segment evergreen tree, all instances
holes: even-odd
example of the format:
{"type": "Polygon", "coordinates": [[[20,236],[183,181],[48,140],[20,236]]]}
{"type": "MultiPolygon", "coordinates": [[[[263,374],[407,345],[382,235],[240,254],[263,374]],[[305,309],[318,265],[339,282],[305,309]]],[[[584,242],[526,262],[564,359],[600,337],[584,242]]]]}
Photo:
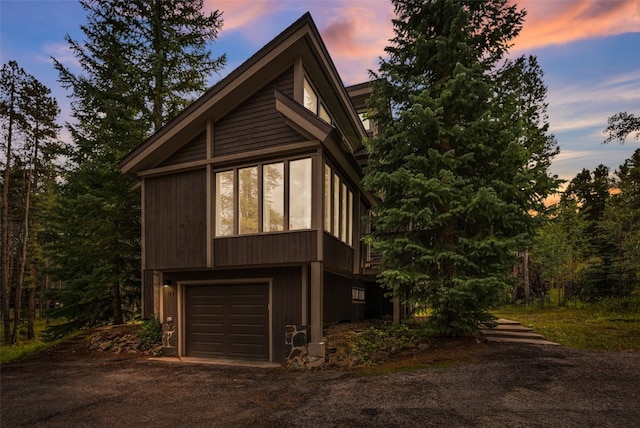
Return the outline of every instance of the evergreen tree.
{"type": "Polygon", "coordinates": [[[488,311],[502,296],[515,252],[528,246],[535,222],[529,212],[543,210],[542,200],[557,183],[546,171],[551,158],[557,151],[554,138],[547,133],[545,89],[538,66],[534,58],[506,61],[505,56],[512,41],[519,33],[525,13],[503,0],[477,1],[393,0],[397,18],[393,20],[395,35],[386,51],[389,59],[382,59],[374,83],[369,115],[378,125],[381,133],[367,142],[369,162],[364,185],[381,199],[372,216],[372,232],[368,239],[375,249],[382,253],[383,271],[378,278],[398,296],[409,295],[409,304],[432,309],[431,321],[440,332],[448,334],[466,334],[492,318],[488,311]]]}
{"type": "Polygon", "coordinates": [[[207,44],[215,39],[222,25],[221,14],[217,11],[207,15],[202,12],[203,0],[98,0],[80,2],[87,12],[87,24],[81,26],[86,39],[82,42],[66,38],[82,69],[83,74],[75,74],[55,60],[62,84],[72,91],[74,124],[69,126],[76,148],[70,154],[71,165],[59,202],[56,241],[50,248],[58,276],[67,286],[57,294],[57,299],[64,304],[54,315],[74,320],[68,327],[99,324],[111,320],[115,323],[122,323],[130,312],[136,312],[139,304],[140,248],[140,194],[131,179],[123,176],[116,165],[122,157],[167,122],[205,90],[208,77],[225,63],[225,56],[213,58],[207,44]]]}
{"type": "Polygon", "coordinates": [[[625,112],[620,112],[608,118],[608,125],[604,132],[604,133],[608,135],[604,142],[604,143],[608,143],[614,140],[618,140],[621,144],[625,142],[627,136],[635,134],[634,138],[636,141],[640,141],[640,117],[637,117],[632,114],[625,112]]]}
{"type": "MultiPolygon", "coordinates": [[[[59,128],[56,122],[59,111],[56,100],[50,96],[51,92],[33,76],[28,74],[13,60],[3,66],[0,86],[1,102],[0,118],[3,126],[6,162],[3,177],[2,255],[3,277],[3,300],[2,309],[6,343],[17,343],[19,327],[23,317],[23,290],[28,289],[29,302],[35,303],[37,279],[40,263],[37,241],[37,232],[46,222],[47,215],[42,215],[43,207],[40,197],[48,191],[50,180],[43,179],[55,168],[54,161],[60,152],[60,145],[56,139],[59,128]],[[13,314],[14,325],[10,328],[9,310],[12,293],[14,297],[13,314]]],[[[29,335],[33,336],[34,309],[29,308],[28,329],[29,335]]]]}
{"type": "Polygon", "coordinates": [[[10,196],[12,164],[14,156],[14,140],[19,131],[25,128],[26,124],[19,100],[22,95],[27,76],[24,70],[14,60],[4,64],[0,72],[0,115],[2,127],[5,159],[3,178],[2,215],[1,263],[2,271],[2,313],[4,332],[4,342],[8,344],[11,340],[10,310],[11,292],[11,250],[12,244],[9,215],[10,209],[9,194],[10,196]]]}
{"type": "Polygon", "coordinates": [[[614,187],[620,191],[611,196],[605,210],[603,225],[611,242],[615,243],[615,253],[612,257],[615,271],[617,288],[610,290],[615,296],[622,297],[627,295],[640,285],[640,149],[638,149],[619,167],[614,182],[614,187]]]}
{"type": "Polygon", "coordinates": [[[587,223],[578,213],[576,201],[565,201],[551,208],[548,218],[538,229],[532,248],[532,256],[541,264],[543,278],[551,283],[551,286],[559,291],[559,301],[561,305],[566,304],[567,300],[577,298],[579,288],[582,278],[581,274],[585,266],[585,253],[587,246],[585,231],[587,223]]]}
{"type": "MultiPolygon", "coordinates": [[[[38,168],[43,152],[50,160],[57,154],[59,145],[56,140],[59,128],[56,122],[59,112],[57,101],[50,96],[51,91],[30,75],[25,85],[23,96],[20,100],[26,124],[25,131],[26,136],[24,148],[27,153],[27,164],[26,185],[23,190],[24,205],[23,210],[21,232],[21,245],[15,291],[14,315],[15,319],[12,335],[12,343],[18,343],[18,327],[22,312],[22,294],[25,283],[25,273],[27,268],[29,252],[31,255],[31,271],[35,273],[36,269],[34,262],[34,234],[30,226],[33,222],[31,207],[33,202],[32,193],[38,192],[38,168]]],[[[35,277],[30,275],[27,287],[30,291],[30,300],[35,300],[36,284],[35,277]]],[[[33,311],[29,315],[29,331],[33,337],[33,311]]]]}
{"type": "Polygon", "coordinates": [[[585,168],[572,179],[562,197],[563,202],[572,201],[577,210],[577,215],[583,219],[585,223],[584,233],[585,239],[583,250],[585,267],[582,273],[579,288],[580,296],[586,300],[592,300],[602,297],[613,295],[618,287],[614,263],[616,255],[616,243],[611,235],[607,230],[604,221],[605,211],[610,195],[611,181],[608,167],[600,165],[592,172],[585,168]]]}

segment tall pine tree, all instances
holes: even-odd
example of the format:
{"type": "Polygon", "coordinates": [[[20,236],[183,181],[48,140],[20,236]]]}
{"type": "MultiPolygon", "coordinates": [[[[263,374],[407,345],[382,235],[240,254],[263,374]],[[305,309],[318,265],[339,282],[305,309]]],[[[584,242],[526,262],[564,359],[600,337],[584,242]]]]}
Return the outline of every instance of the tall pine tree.
{"type": "Polygon", "coordinates": [[[67,327],[77,327],[107,322],[122,323],[127,317],[127,311],[136,311],[139,303],[140,199],[139,190],[129,178],[122,176],[117,166],[119,159],[172,118],[206,89],[208,77],[223,66],[226,57],[213,57],[208,44],[215,39],[222,25],[221,12],[203,13],[203,0],[98,0],[80,2],[87,12],[87,24],[81,26],[86,40],[79,42],[67,36],[67,40],[82,69],[82,74],[76,74],[55,60],[62,84],[72,91],[72,109],[75,123],[69,126],[76,148],[70,155],[71,165],[59,202],[57,239],[50,249],[55,261],[57,277],[67,284],[56,296],[63,304],[54,314],[74,321],[67,327]]]}
{"type": "Polygon", "coordinates": [[[373,247],[382,253],[383,269],[379,279],[398,296],[408,296],[408,303],[418,308],[431,308],[431,322],[439,332],[453,335],[469,333],[492,318],[488,311],[499,299],[504,291],[515,251],[529,245],[535,221],[530,212],[543,210],[542,200],[557,183],[547,170],[551,158],[557,151],[555,139],[547,133],[545,88],[535,59],[505,60],[508,49],[521,28],[525,13],[503,0],[475,1],[393,0],[397,17],[393,20],[395,36],[386,50],[389,58],[381,60],[370,101],[370,116],[379,126],[380,134],[367,142],[369,162],[365,184],[381,201],[372,214],[372,233],[368,238],[373,247]]]}
{"type": "Polygon", "coordinates": [[[592,300],[612,295],[618,287],[618,278],[615,271],[614,260],[616,256],[616,245],[615,238],[608,232],[604,221],[605,211],[609,202],[612,183],[609,173],[609,168],[604,165],[600,165],[592,172],[585,168],[571,180],[560,201],[565,205],[570,201],[575,206],[577,215],[584,221],[585,226],[584,233],[585,241],[582,249],[585,264],[579,286],[579,296],[585,300],[592,300]]]}
{"type": "Polygon", "coordinates": [[[10,313],[11,291],[11,250],[13,242],[9,216],[10,210],[10,204],[9,200],[11,185],[11,174],[15,156],[15,143],[16,135],[27,126],[20,102],[27,79],[27,75],[23,69],[19,67],[16,61],[12,61],[3,65],[0,71],[0,116],[5,158],[3,176],[2,212],[1,227],[1,254],[0,261],[2,272],[2,303],[1,308],[4,331],[4,343],[11,343],[11,318],[10,313]]]}
{"type": "MultiPolygon", "coordinates": [[[[59,112],[57,101],[51,97],[51,91],[31,75],[26,73],[14,60],[3,66],[0,81],[0,121],[2,125],[5,160],[3,179],[2,218],[2,266],[3,288],[2,311],[6,342],[17,343],[24,312],[23,290],[27,290],[29,302],[35,304],[36,297],[37,275],[40,267],[39,248],[37,244],[37,231],[44,227],[47,218],[41,197],[50,191],[51,186],[50,176],[55,169],[54,161],[61,150],[57,138],[59,127],[56,122],[59,112]],[[10,305],[13,295],[13,327],[11,328],[10,305]]],[[[28,336],[32,339],[35,308],[28,307],[28,336]]]]}
{"type": "Polygon", "coordinates": [[[636,290],[640,290],[640,149],[636,149],[634,153],[621,165],[616,173],[615,184],[621,191],[611,198],[611,203],[605,211],[605,217],[613,227],[616,232],[614,238],[618,245],[618,250],[616,260],[620,277],[620,287],[617,294],[621,296],[636,290]]]}

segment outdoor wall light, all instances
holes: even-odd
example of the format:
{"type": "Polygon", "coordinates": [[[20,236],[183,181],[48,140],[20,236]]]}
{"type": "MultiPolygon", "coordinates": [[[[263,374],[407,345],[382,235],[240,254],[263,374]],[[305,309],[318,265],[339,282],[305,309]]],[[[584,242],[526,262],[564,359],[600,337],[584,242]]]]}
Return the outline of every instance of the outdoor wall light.
{"type": "Polygon", "coordinates": [[[172,285],[172,281],[169,279],[165,279],[163,285],[165,287],[170,287],[172,285]]]}

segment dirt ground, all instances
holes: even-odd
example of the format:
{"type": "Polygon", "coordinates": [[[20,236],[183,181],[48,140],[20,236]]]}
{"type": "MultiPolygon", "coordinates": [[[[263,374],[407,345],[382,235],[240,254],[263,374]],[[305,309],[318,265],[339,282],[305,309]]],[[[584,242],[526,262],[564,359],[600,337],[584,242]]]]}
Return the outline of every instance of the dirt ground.
{"type": "Polygon", "coordinates": [[[327,370],[295,371],[284,369],[263,369],[151,361],[147,357],[87,351],[86,340],[79,339],[35,358],[0,367],[0,426],[5,427],[315,427],[531,427],[535,426],[590,427],[637,427],[640,420],[640,354],[577,351],[554,346],[486,344],[472,339],[441,340],[432,347],[399,355],[372,370],[327,370]]]}

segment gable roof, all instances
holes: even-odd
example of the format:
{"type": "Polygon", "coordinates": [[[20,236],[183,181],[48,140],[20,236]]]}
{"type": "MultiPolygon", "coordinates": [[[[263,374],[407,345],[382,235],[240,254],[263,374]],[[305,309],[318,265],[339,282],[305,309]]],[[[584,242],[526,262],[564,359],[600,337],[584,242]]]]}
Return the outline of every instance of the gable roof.
{"type": "Polygon", "coordinates": [[[135,176],[141,171],[157,165],[205,129],[208,120],[216,121],[232,110],[262,86],[293,66],[297,58],[301,58],[306,71],[314,78],[320,92],[346,137],[354,146],[354,150],[359,150],[363,138],[366,134],[333,62],[308,11],[299,19],[268,43],[250,58],[211,88],[153,135],[133,150],[122,159],[119,165],[123,173],[135,176]]]}

